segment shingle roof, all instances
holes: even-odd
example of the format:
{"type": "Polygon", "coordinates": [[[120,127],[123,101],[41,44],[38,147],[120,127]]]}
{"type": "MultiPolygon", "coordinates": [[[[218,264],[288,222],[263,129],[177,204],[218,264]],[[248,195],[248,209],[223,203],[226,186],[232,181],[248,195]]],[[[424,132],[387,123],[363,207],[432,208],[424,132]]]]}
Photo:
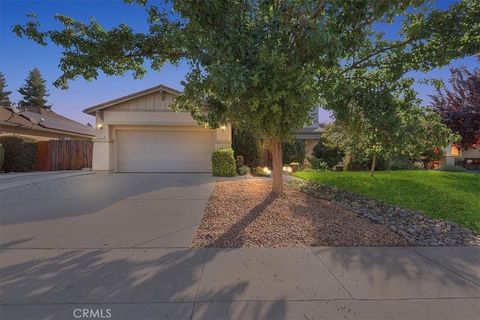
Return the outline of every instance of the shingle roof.
{"type": "Polygon", "coordinates": [[[58,131],[89,136],[95,136],[95,128],[80,123],[49,110],[41,109],[41,113],[37,113],[29,111],[22,111],[18,114],[14,113],[11,108],[5,107],[7,108],[0,108],[0,122],[22,126],[37,130],[42,130],[42,128],[58,131]]]}

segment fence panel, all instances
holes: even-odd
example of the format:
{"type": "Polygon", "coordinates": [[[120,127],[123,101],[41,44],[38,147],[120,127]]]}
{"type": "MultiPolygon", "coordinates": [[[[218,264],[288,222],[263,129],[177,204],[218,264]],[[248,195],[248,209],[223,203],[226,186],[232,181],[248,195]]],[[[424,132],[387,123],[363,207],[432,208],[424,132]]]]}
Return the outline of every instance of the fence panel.
{"type": "Polygon", "coordinates": [[[93,141],[77,140],[52,140],[48,141],[39,141],[38,144],[36,166],[35,170],[42,171],[71,170],[79,170],[85,168],[90,168],[92,165],[93,145],[93,141]]]}

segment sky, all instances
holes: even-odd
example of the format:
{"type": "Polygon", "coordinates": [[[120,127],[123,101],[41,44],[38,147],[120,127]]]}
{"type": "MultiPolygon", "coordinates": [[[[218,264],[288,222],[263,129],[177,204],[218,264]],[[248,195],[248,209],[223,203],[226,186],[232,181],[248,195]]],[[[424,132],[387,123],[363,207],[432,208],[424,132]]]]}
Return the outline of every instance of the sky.
{"type": "MultiPolygon", "coordinates": [[[[53,45],[41,46],[29,40],[19,38],[11,32],[12,25],[22,24],[27,21],[26,14],[34,12],[40,21],[41,29],[46,30],[60,27],[59,23],[52,17],[56,14],[63,14],[84,22],[88,21],[92,17],[107,28],[123,23],[127,24],[137,31],[147,31],[147,17],[144,8],[134,5],[125,5],[123,1],[115,0],[0,0],[0,72],[4,73],[7,83],[7,90],[12,91],[11,100],[15,103],[21,99],[17,89],[22,86],[29,71],[35,67],[39,68],[47,82],[47,88],[50,94],[48,100],[54,111],[82,123],[94,123],[94,118],[81,112],[87,107],[160,84],[166,85],[182,91],[181,82],[188,71],[187,63],[180,63],[177,67],[167,63],[160,71],[150,71],[141,79],[134,80],[131,74],[115,77],[100,75],[97,80],[89,81],[79,78],[70,82],[68,90],[57,89],[52,84],[61,74],[58,65],[62,49],[53,45]]],[[[478,65],[478,60],[473,57],[453,61],[449,66],[435,69],[427,74],[417,73],[410,74],[417,78],[437,78],[447,82],[450,74],[449,68],[464,65],[470,70],[478,65]]],[[[435,93],[435,89],[427,85],[416,85],[415,87],[424,104],[428,105],[430,100],[429,95],[435,93]]],[[[376,26],[377,30],[385,31],[386,37],[394,38],[399,27],[400,19],[391,25],[381,24],[376,26]]],[[[436,0],[433,5],[444,10],[456,0],[436,0]]],[[[329,112],[321,112],[320,121],[329,121],[329,112]]]]}

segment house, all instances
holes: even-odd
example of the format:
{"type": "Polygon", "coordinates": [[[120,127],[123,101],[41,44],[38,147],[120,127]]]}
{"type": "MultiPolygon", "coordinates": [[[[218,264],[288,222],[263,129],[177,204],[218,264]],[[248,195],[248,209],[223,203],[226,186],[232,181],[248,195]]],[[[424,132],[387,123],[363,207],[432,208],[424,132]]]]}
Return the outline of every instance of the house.
{"type": "Polygon", "coordinates": [[[319,107],[317,107],[311,115],[312,119],[312,124],[299,130],[295,132],[295,139],[298,140],[304,141],[305,147],[305,155],[307,158],[312,155],[313,149],[318,142],[323,131],[323,127],[319,120],[320,115],[319,114],[319,107]]]}
{"type": "Polygon", "coordinates": [[[129,172],[211,172],[211,154],[216,147],[231,147],[231,128],[228,124],[217,129],[209,129],[198,125],[188,112],[175,112],[169,109],[175,98],[181,92],[163,85],[159,85],[154,87],[93,106],[83,110],[88,114],[96,117],[96,129],[94,143],[92,169],[98,171],[129,172]]]}
{"type": "Polygon", "coordinates": [[[41,108],[30,109],[21,109],[17,107],[0,107],[0,136],[12,135],[31,138],[37,141],[72,139],[70,140],[92,140],[95,134],[95,128],[85,125],[65,117],[52,111],[41,108]]]}
{"type": "Polygon", "coordinates": [[[471,148],[465,149],[459,148],[453,144],[449,144],[448,146],[443,149],[443,154],[439,164],[442,166],[458,166],[463,167],[467,169],[471,169],[476,170],[480,169],[480,148],[471,148]]]}

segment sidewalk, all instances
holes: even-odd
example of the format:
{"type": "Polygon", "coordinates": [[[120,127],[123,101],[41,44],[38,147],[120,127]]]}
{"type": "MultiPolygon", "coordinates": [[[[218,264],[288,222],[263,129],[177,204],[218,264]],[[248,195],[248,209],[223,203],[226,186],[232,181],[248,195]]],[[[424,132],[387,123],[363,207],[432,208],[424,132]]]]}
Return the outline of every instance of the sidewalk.
{"type": "Polygon", "coordinates": [[[480,312],[480,247],[328,248],[278,248],[202,249],[135,247],[106,250],[96,249],[4,249],[1,253],[1,319],[71,319],[74,308],[111,309],[112,319],[358,319],[478,319],[480,312]]]}

